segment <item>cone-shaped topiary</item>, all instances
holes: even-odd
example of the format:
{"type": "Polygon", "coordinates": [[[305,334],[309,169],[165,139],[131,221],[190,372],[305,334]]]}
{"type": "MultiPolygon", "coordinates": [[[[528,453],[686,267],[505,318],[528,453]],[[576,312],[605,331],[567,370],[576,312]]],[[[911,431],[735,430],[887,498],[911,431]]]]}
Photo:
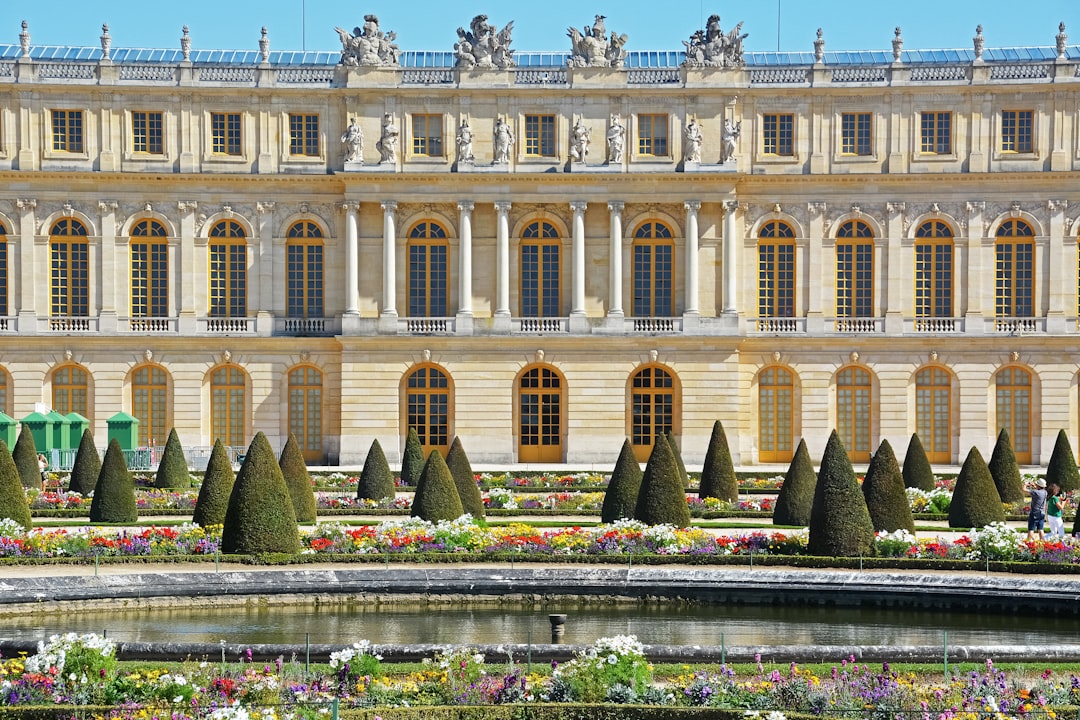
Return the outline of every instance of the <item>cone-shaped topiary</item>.
{"type": "Polygon", "coordinates": [[[1058,434],[1052,454],[1047,468],[1046,477],[1047,484],[1057,483],[1062,491],[1068,492],[1080,489],[1080,475],[1072,449],[1065,430],[1061,429],[1058,434]]]}
{"type": "Polygon", "coordinates": [[[296,522],[314,522],[317,518],[317,504],[310,475],[300,447],[294,436],[290,434],[281,454],[279,463],[289,495],[294,507],[296,522]]]}
{"type": "Polygon", "coordinates": [[[477,485],[476,479],[460,439],[455,437],[448,452],[445,462],[453,478],[461,500],[463,511],[475,518],[485,517],[485,509],[480,491],[477,485]]]}
{"type": "Polygon", "coordinates": [[[601,522],[610,523],[620,519],[632,518],[635,513],[637,498],[642,479],[642,471],[640,465],[634,455],[630,440],[625,439],[621,451],[605,492],[601,513],[601,522]]]}
{"type": "Polygon", "coordinates": [[[915,526],[905,488],[903,476],[891,447],[887,440],[882,440],[869,465],[862,487],[863,493],[875,532],[885,531],[890,533],[901,528],[915,534],[915,526]]]}
{"type": "Polygon", "coordinates": [[[31,516],[25,490],[13,459],[5,443],[0,440],[0,519],[11,519],[20,524],[28,530],[31,526],[31,516]]]}
{"type": "Polygon", "coordinates": [[[415,428],[409,428],[403,453],[400,476],[403,483],[410,486],[416,486],[426,463],[418,435],[415,428]]]}
{"type": "Polygon", "coordinates": [[[774,507],[773,523],[777,525],[800,526],[809,526],[813,506],[817,477],[804,440],[801,438],[786,474],[774,507]]]}
{"type": "Polygon", "coordinates": [[[174,428],[170,431],[163,454],[160,459],[154,482],[154,486],[158,488],[191,488],[192,480],[180,440],[174,428]]]}
{"type": "Polygon", "coordinates": [[[222,535],[222,551],[226,553],[298,553],[301,547],[295,512],[282,472],[268,440],[262,432],[258,432],[249,446],[231,492],[222,535]]]}
{"type": "Polygon", "coordinates": [[[738,501],[738,482],[732,462],[726,435],[721,423],[718,419],[714,424],[706,454],[701,475],[698,494],[700,498],[712,497],[734,502],[738,501]]]}
{"type": "Polygon", "coordinates": [[[193,522],[203,528],[224,523],[232,491],[235,481],[235,477],[229,455],[219,438],[216,440],[207,465],[198,497],[193,513],[193,522]]]}
{"type": "Polygon", "coordinates": [[[37,457],[38,453],[33,436],[28,425],[22,424],[15,446],[12,452],[13,460],[18,470],[21,483],[25,488],[42,488],[42,479],[37,457]]]}
{"type": "Polygon", "coordinates": [[[976,447],[972,447],[967,456],[955,484],[948,515],[949,528],[981,528],[993,522],[1004,522],[1005,518],[1003,505],[989,468],[976,447]]]}
{"type": "Polygon", "coordinates": [[[137,520],[138,516],[134,492],[134,479],[127,466],[123,452],[117,439],[113,437],[108,446],[95,487],[89,514],[90,521],[96,523],[106,522],[111,523],[131,523],[137,520]]]}
{"type": "Polygon", "coordinates": [[[674,433],[670,430],[665,436],[674,457],[683,485],[684,489],[688,488],[690,483],[690,479],[684,463],[681,456],[681,452],[676,441],[674,433]]]}
{"type": "Polygon", "coordinates": [[[358,482],[357,499],[367,499],[378,500],[395,497],[396,493],[394,477],[379,443],[375,438],[370,447],[358,482]]]}
{"type": "Polygon", "coordinates": [[[934,490],[935,482],[933,472],[924,448],[917,433],[913,433],[905,455],[902,472],[905,487],[918,489],[927,492],[934,490]]]}
{"type": "Polygon", "coordinates": [[[820,556],[849,557],[868,555],[873,551],[874,532],[867,506],[849,459],[837,432],[833,429],[823,455],[816,485],[810,523],[807,549],[810,554],[820,556]]]}
{"type": "Polygon", "coordinates": [[[1001,501],[1009,503],[1025,499],[1026,495],[1019,470],[1011,444],[1010,436],[1006,429],[1002,428],[999,434],[988,465],[989,470],[1001,501]]]}
{"type": "Polygon", "coordinates": [[[68,491],[78,493],[84,496],[90,495],[94,490],[101,467],[101,458],[96,448],[91,431],[87,428],[83,433],[70,475],[68,491]]]}
{"type": "Polygon", "coordinates": [[[633,518],[649,525],[669,524],[678,527],[689,527],[691,520],[683,483],[673,452],[663,434],[658,434],[644,472],[638,494],[633,518]]]}
{"type": "Polygon", "coordinates": [[[452,475],[444,460],[437,450],[432,450],[421,473],[414,496],[411,515],[430,522],[436,522],[442,520],[455,520],[465,513],[452,475]]]}

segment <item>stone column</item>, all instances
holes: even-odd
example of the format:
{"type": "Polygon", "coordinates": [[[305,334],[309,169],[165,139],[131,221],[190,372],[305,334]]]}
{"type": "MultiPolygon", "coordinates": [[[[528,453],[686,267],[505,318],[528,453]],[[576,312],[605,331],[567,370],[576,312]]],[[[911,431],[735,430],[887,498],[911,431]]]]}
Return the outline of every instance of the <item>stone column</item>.
{"type": "Polygon", "coordinates": [[[472,227],[471,223],[474,206],[473,201],[459,201],[457,205],[459,210],[460,235],[459,240],[459,289],[458,316],[472,317],[472,227]]]}
{"type": "Polygon", "coordinates": [[[359,316],[359,291],[358,270],[359,259],[358,236],[358,219],[359,201],[344,201],[340,207],[345,213],[345,308],[344,315],[359,316]]]}
{"type": "Polygon", "coordinates": [[[722,298],[722,312],[726,315],[738,315],[737,300],[738,255],[737,250],[738,240],[736,236],[736,219],[735,214],[739,203],[733,199],[723,202],[724,213],[723,224],[723,276],[724,282],[722,298]]]}
{"type": "MultiPolygon", "coordinates": [[[[251,288],[251,296],[257,299],[257,307],[248,311],[248,316],[256,317],[256,331],[258,335],[268,336],[272,335],[274,292],[276,287],[286,288],[287,283],[283,276],[280,283],[274,283],[274,268],[279,265],[273,258],[273,223],[275,202],[270,201],[256,202],[258,243],[255,255],[256,259],[254,277],[257,285],[251,288]]],[[[284,262],[279,266],[284,270],[284,262]]]]}
{"type": "Polygon", "coordinates": [[[116,254],[117,235],[116,220],[117,201],[99,201],[98,206],[101,214],[100,221],[100,256],[98,265],[99,275],[99,327],[101,332],[115,332],[117,328],[117,278],[118,272],[116,254]]]}
{"type": "MultiPolygon", "coordinates": [[[[833,267],[826,258],[825,227],[825,213],[827,208],[825,202],[810,202],[807,206],[808,217],[806,271],[799,276],[806,287],[806,303],[807,331],[811,336],[820,335],[824,332],[823,286],[825,286],[824,267],[833,267]]],[[[829,253],[835,252],[830,244],[829,253]]],[[[835,312],[831,309],[828,314],[832,316],[835,312]]],[[[798,299],[795,312],[798,314],[798,299]]]]}
{"type": "MultiPolygon", "coordinates": [[[[1065,333],[1065,318],[1067,314],[1071,315],[1076,308],[1075,301],[1069,302],[1072,298],[1072,289],[1067,279],[1075,277],[1076,269],[1075,264],[1076,251],[1074,242],[1068,243],[1069,253],[1065,252],[1065,214],[1068,204],[1068,200],[1049,200],[1047,205],[1050,216],[1048,258],[1047,266],[1050,270],[1048,277],[1049,303],[1046,309],[1048,333],[1061,334],[1065,333]]],[[[1040,315],[1037,308],[1036,316],[1040,315]]]]}
{"type": "MultiPolygon", "coordinates": [[[[37,286],[35,279],[36,262],[35,253],[36,220],[35,215],[36,199],[16,199],[16,205],[19,211],[19,241],[11,244],[17,249],[17,256],[9,258],[9,267],[20,267],[20,273],[13,277],[13,286],[10,290],[10,298],[19,298],[17,305],[20,333],[36,333],[36,306],[34,294],[37,286]]],[[[13,314],[17,307],[11,307],[8,314],[13,314]]]]}
{"type": "Polygon", "coordinates": [[[885,333],[891,337],[903,333],[903,316],[905,307],[914,307],[913,299],[907,296],[913,292],[914,279],[912,275],[914,264],[914,257],[905,257],[903,251],[906,204],[902,202],[886,202],[887,213],[885,262],[875,269],[875,274],[880,273],[881,281],[874,284],[884,293],[881,302],[885,316],[885,333]]]}
{"type": "Polygon", "coordinates": [[[699,240],[698,215],[701,207],[701,201],[684,201],[684,206],[687,212],[686,223],[685,251],[686,255],[685,300],[684,315],[699,315],[699,289],[698,266],[699,240]]]}
{"type": "Polygon", "coordinates": [[[382,317],[396,318],[398,314],[396,308],[396,220],[395,215],[398,203],[394,201],[384,201],[380,204],[384,211],[384,219],[383,228],[384,232],[383,255],[383,305],[381,313],[382,317]]]}
{"type": "Polygon", "coordinates": [[[607,315],[611,317],[620,317],[624,316],[623,300],[622,240],[623,236],[622,215],[625,203],[621,201],[613,201],[608,203],[610,218],[609,273],[609,306],[607,315]]]}
{"type": "Polygon", "coordinates": [[[508,201],[498,201],[494,203],[497,216],[496,247],[496,301],[495,316],[509,318],[511,314],[509,303],[509,215],[512,204],[508,201]]]}
{"type": "Polygon", "coordinates": [[[195,252],[195,213],[198,206],[196,201],[178,201],[177,206],[179,214],[179,277],[186,279],[181,283],[174,283],[180,290],[178,321],[181,334],[193,334],[196,330],[195,287],[206,288],[206,270],[204,265],[201,273],[196,273],[195,252]]]}
{"type": "Polygon", "coordinates": [[[572,241],[572,304],[571,315],[581,317],[585,315],[585,241],[584,214],[588,204],[584,201],[573,201],[569,204],[573,212],[572,241]]]}
{"type": "Polygon", "coordinates": [[[965,282],[966,297],[965,332],[973,334],[984,334],[984,288],[989,286],[989,316],[993,318],[994,310],[993,288],[994,248],[993,238],[984,238],[985,228],[983,214],[985,207],[985,201],[967,202],[968,219],[967,224],[967,268],[958,267],[955,276],[965,282]],[[984,282],[983,277],[985,272],[990,272],[989,282],[984,282]]]}

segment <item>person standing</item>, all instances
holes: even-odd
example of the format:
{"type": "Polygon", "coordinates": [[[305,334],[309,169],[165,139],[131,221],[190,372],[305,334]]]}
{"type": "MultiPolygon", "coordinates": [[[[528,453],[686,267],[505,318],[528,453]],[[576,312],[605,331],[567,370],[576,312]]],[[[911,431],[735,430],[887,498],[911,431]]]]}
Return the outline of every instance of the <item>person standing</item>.
{"type": "Polygon", "coordinates": [[[1058,483],[1050,483],[1047,492],[1047,521],[1050,529],[1049,533],[1051,537],[1057,537],[1064,538],[1063,506],[1065,502],[1058,483]]]}
{"type": "Polygon", "coordinates": [[[1031,498],[1027,526],[1028,530],[1027,541],[1031,541],[1035,539],[1044,540],[1044,525],[1047,502],[1046,482],[1044,478],[1038,478],[1033,486],[1029,486],[1028,491],[1031,498]]]}
{"type": "Polygon", "coordinates": [[[47,483],[47,478],[48,462],[46,456],[42,453],[38,453],[37,458],[41,482],[41,489],[44,493],[46,489],[47,483]]]}

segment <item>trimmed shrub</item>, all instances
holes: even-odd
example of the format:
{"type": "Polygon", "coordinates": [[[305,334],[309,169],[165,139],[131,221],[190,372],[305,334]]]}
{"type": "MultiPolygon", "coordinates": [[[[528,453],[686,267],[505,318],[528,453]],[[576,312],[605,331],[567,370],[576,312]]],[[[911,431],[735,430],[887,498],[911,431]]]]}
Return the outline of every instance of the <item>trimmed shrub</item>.
{"type": "Polygon", "coordinates": [[[174,427],[170,431],[163,454],[160,459],[154,482],[154,486],[158,488],[191,488],[192,480],[180,441],[174,427]]]}
{"type": "Polygon", "coordinates": [[[878,532],[883,531],[890,532],[903,529],[915,534],[915,526],[905,488],[904,479],[890,444],[883,439],[870,462],[862,487],[863,493],[874,531],[878,532]]]}
{"type": "Polygon", "coordinates": [[[469,461],[459,437],[455,436],[447,455],[445,462],[452,476],[459,495],[464,513],[468,513],[475,518],[485,518],[485,508],[482,497],[469,461]]]}
{"type": "Polygon", "coordinates": [[[370,447],[358,482],[357,499],[366,499],[379,500],[389,497],[395,497],[396,491],[393,474],[389,466],[384,453],[379,442],[375,438],[370,447]]]}
{"type": "Polygon", "coordinates": [[[601,522],[611,523],[617,520],[630,518],[634,516],[638,494],[642,479],[642,470],[635,456],[629,439],[625,439],[617,461],[605,492],[601,513],[601,522]]]}
{"type": "Polygon", "coordinates": [[[1080,489],[1080,475],[1069,439],[1064,429],[1060,429],[1055,444],[1046,472],[1046,484],[1057,483],[1062,491],[1068,492],[1080,489]]]}
{"type": "Polygon", "coordinates": [[[131,523],[137,520],[138,516],[134,492],[134,479],[127,466],[123,452],[117,439],[113,437],[108,446],[95,487],[89,514],[90,521],[96,523],[106,522],[111,523],[131,523]]]}
{"type": "Polygon", "coordinates": [[[204,474],[202,483],[193,513],[193,522],[203,528],[224,524],[230,498],[235,481],[235,476],[228,453],[219,438],[214,445],[204,474]]]}
{"type": "Polygon", "coordinates": [[[1022,500],[1026,498],[1022,480],[1012,447],[1010,437],[1006,429],[1002,428],[999,434],[988,465],[989,471],[1001,501],[1010,503],[1022,500]]]}
{"type": "Polygon", "coordinates": [[[68,491],[78,493],[84,496],[88,496],[94,491],[98,476],[101,470],[101,457],[98,452],[90,430],[86,429],[83,433],[70,475],[68,491]]]}
{"type": "Polygon", "coordinates": [[[699,487],[699,498],[713,497],[734,502],[738,501],[738,483],[732,461],[726,436],[721,421],[715,421],[704,461],[699,487]]]}
{"type": "Polygon", "coordinates": [[[411,516],[431,522],[443,520],[455,520],[464,514],[460,497],[452,475],[444,460],[437,450],[432,450],[425,464],[418,480],[411,512],[411,516]]]}
{"type": "Polygon", "coordinates": [[[690,478],[683,461],[679,447],[673,432],[669,431],[665,436],[674,457],[683,485],[684,490],[689,487],[690,478]]]}
{"type": "Polygon", "coordinates": [[[967,456],[956,481],[948,514],[948,523],[950,528],[981,528],[993,522],[1004,522],[1005,518],[1003,505],[990,470],[976,447],[972,447],[967,456]]]}
{"type": "Polygon", "coordinates": [[[813,507],[817,477],[804,440],[801,439],[786,474],[774,507],[773,523],[778,525],[801,526],[809,525],[813,507]]]}
{"type": "Polygon", "coordinates": [[[685,488],[673,452],[663,434],[658,434],[644,472],[640,486],[635,507],[634,518],[649,525],[669,524],[678,527],[688,527],[691,522],[689,507],[686,501],[685,488]]]}
{"type": "Polygon", "coordinates": [[[299,445],[294,436],[290,434],[280,456],[279,463],[294,510],[296,522],[314,522],[317,518],[317,504],[313,489],[313,484],[299,445]]]}
{"type": "Polygon", "coordinates": [[[15,446],[12,452],[13,460],[18,470],[21,483],[25,488],[41,488],[42,484],[41,473],[37,458],[38,453],[33,436],[28,425],[22,424],[15,446]]]}
{"type": "Polygon", "coordinates": [[[935,486],[934,474],[920,439],[917,433],[913,433],[908,445],[903,464],[903,480],[906,488],[915,488],[928,492],[934,490],[935,486]]]}
{"type": "Polygon", "coordinates": [[[31,526],[31,516],[25,490],[22,484],[18,470],[5,442],[0,441],[0,518],[12,519],[28,530],[31,526]]]}
{"type": "Polygon", "coordinates": [[[823,455],[817,481],[809,526],[808,551],[811,555],[841,557],[849,557],[871,555],[873,551],[874,531],[865,500],[846,452],[837,432],[833,429],[823,455]]]}
{"type": "Polygon", "coordinates": [[[297,554],[301,548],[295,512],[280,466],[266,437],[262,432],[258,432],[249,446],[230,495],[222,536],[222,551],[231,554],[284,553],[297,554]]]}
{"type": "Polygon", "coordinates": [[[404,484],[411,486],[416,486],[426,463],[418,435],[415,428],[409,428],[403,453],[400,476],[404,484]]]}

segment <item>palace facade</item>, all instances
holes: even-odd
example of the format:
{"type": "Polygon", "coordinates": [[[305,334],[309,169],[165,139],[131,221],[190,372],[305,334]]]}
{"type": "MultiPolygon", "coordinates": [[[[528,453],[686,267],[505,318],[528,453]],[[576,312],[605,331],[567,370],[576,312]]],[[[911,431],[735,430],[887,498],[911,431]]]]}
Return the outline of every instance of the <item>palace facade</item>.
{"type": "Polygon", "coordinates": [[[588,31],[565,53],[504,53],[502,62],[450,52],[364,52],[364,39],[391,40],[369,22],[333,52],[271,52],[265,31],[259,52],[227,52],[181,49],[114,50],[106,29],[99,49],[34,45],[26,27],[18,45],[0,46],[0,410],[17,419],[43,405],[87,417],[98,438],[118,411],[138,417],[141,443],[161,444],[174,426],[185,446],[245,445],[261,430],[278,449],[294,433],[313,464],[360,464],[374,438],[396,463],[410,426],[429,450],[460,436],[474,463],[612,463],[627,436],[645,459],[655,433],[672,431],[688,464],[701,463],[714,420],[721,419],[738,465],[789,462],[800,437],[817,457],[836,427],[854,461],[864,463],[884,438],[901,455],[916,431],[934,463],[960,463],[972,445],[988,453],[1000,428],[1007,428],[1021,463],[1046,463],[1060,427],[1077,443],[1080,425],[1080,51],[1060,29],[1055,46],[985,51],[980,32],[969,51],[905,51],[898,28],[891,52],[826,52],[821,35],[810,53],[743,52],[738,34],[707,27],[685,52],[624,51],[616,39],[592,60],[588,31]]]}

